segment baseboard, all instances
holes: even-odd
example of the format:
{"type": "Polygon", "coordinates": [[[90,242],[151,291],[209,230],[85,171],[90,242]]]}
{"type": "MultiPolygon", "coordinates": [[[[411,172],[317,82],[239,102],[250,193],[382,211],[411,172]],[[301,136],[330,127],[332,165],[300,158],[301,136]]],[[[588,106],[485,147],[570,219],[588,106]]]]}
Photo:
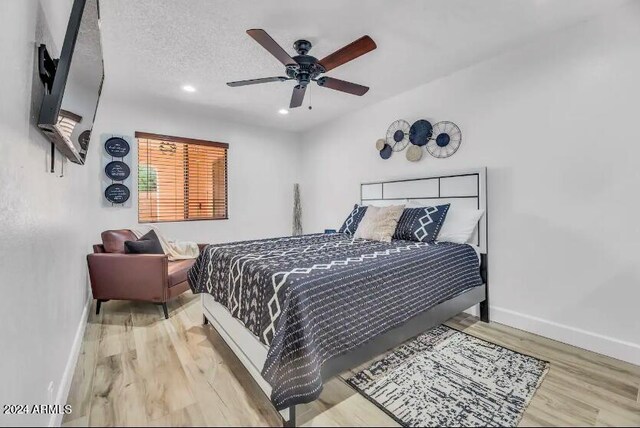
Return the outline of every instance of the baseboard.
{"type": "MultiPolygon", "coordinates": [[[[65,405],[68,397],[72,381],[79,355],[87,323],[92,301],[91,296],[86,303],[78,325],[74,339],[64,371],[58,387],[55,404],[61,407],[65,405]]],[[[49,427],[56,427],[62,425],[63,414],[52,414],[49,423],[49,427]]]]}
{"type": "Polygon", "coordinates": [[[611,357],[634,364],[640,365],[640,344],[625,341],[550,321],[502,308],[491,306],[490,311],[491,321],[503,324],[564,343],[611,357]]]}

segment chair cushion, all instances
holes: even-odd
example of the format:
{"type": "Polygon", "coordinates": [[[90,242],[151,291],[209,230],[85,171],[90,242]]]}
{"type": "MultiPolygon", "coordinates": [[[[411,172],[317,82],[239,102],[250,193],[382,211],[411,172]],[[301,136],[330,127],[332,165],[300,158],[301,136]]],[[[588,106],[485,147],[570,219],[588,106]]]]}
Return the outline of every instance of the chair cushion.
{"type": "Polygon", "coordinates": [[[195,259],[189,259],[185,260],[172,261],[168,263],[168,286],[172,287],[183,282],[187,281],[187,274],[189,269],[191,268],[195,261],[195,259]]]}
{"type": "Polygon", "coordinates": [[[101,236],[105,252],[110,253],[125,253],[124,241],[136,241],[137,239],[135,235],[131,230],[125,229],[119,230],[109,230],[102,232],[101,236]]]}

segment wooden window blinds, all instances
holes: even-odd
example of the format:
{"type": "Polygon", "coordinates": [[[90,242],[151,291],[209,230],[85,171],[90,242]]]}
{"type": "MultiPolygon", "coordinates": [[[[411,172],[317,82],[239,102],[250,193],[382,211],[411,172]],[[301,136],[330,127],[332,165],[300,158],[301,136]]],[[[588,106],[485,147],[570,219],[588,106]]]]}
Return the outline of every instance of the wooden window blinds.
{"type": "Polygon", "coordinates": [[[223,143],[153,134],[140,132],[136,132],[138,147],[138,217],[140,223],[224,219],[228,219],[227,192],[227,156],[228,144],[223,143]]]}

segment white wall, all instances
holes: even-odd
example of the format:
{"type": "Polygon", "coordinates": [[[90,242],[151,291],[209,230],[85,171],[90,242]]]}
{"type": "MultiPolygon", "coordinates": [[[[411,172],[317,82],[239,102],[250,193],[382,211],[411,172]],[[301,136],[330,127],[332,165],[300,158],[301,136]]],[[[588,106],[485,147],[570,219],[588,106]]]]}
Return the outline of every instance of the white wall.
{"type": "Polygon", "coordinates": [[[129,157],[133,177],[131,206],[127,208],[103,206],[103,189],[100,183],[105,174],[101,160],[104,150],[99,138],[102,133],[132,136],[138,131],[224,142],[229,144],[228,157],[228,186],[229,220],[221,220],[159,223],[155,225],[170,238],[207,243],[290,235],[292,226],[293,194],[293,185],[296,181],[299,161],[299,143],[293,134],[249,125],[218,120],[186,103],[182,104],[161,99],[133,100],[110,96],[110,85],[106,80],[104,95],[100,105],[93,133],[87,164],[91,172],[91,193],[88,202],[94,212],[95,221],[92,236],[93,242],[100,242],[100,231],[112,228],[132,228],[145,226],[138,224],[137,199],[137,145],[133,139],[132,153],[129,157]]]}
{"type": "MultiPolygon", "coordinates": [[[[0,366],[0,404],[51,404],[48,389],[49,381],[54,383],[53,398],[58,394],[75,335],[88,297],[85,255],[89,251],[88,212],[86,201],[91,193],[88,168],[65,166],[65,176],[60,178],[59,156],[56,175],[48,172],[49,144],[33,124],[38,113],[42,86],[37,77],[36,60],[36,43],[46,42],[56,57],[59,53],[71,6],[71,0],[42,1],[3,0],[0,4],[0,196],[0,277],[2,296],[0,300],[2,359],[0,366]]],[[[50,415],[12,416],[1,415],[0,425],[22,424],[29,425],[47,425],[50,415]]]]}
{"type": "MultiPolygon", "coordinates": [[[[358,197],[358,182],[374,179],[413,176],[435,171],[485,165],[489,167],[491,287],[493,318],[591,349],[640,363],[638,303],[640,296],[640,229],[637,221],[640,150],[637,101],[640,97],[639,4],[632,4],[601,19],[581,25],[358,112],[300,136],[216,120],[192,107],[155,100],[122,100],[110,96],[108,75],[86,166],[66,165],[63,178],[47,173],[48,144],[33,124],[40,86],[34,65],[36,41],[61,42],[71,4],[70,0],[42,1],[0,1],[0,82],[1,88],[0,109],[0,266],[2,285],[0,343],[4,344],[0,377],[0,403],[49,403],[47,385],[53,380],[56,396],[88,294],[85,256],[103,229],[137,226],[136,191],[131,209],[102,207],[100,133],[133,134],[136,130],[229,142],[229,220],[160,224],[169,237],[209,242],[225,241],[290,234],[293,183],[301,176],[305,231],[338,226],[358,197]],[[383,162],[372,147],[391,121],[401,117],[411,121],[424,117],[435,120],[451,119],[461,125],[464,136],[462,149],[449,160],[424,159],[413,165],[399,155],[383,162]]],[[[1,420],[1,424],[46,424],[50,417],[39,415],[1,420]]]]}
{"type": "MultiPolygon", "coordinates": [[[[0,404],[48,404],[58,399],[64,402],[73,370],[74,342],[89,297],[86,254],[91,251],[91,244],[99,242],[102,229],[137,227],[136,157],[138,149],[134,143],[131,165],[134,177],[132,189],[133,202],[130,208],[103,207],[101,182],[103,174],[101,133],[133,135],[136,130],[227,142],[230,146],[228,162],[229,196],[229,220],[159,224],[168,237],[205,242],[215,242],[287,235],[291,232],[293,186],[298,173],[299,143],[293,134],[217,120],[193,106],[165,102],[161,99],[131,100],[115,98],[107,75],[86,164],[81,166],[66,162],[62,179],[58,155],[56,175],[48,172],[49,144],[34,124],[39,110],[42,86],[37,77],[36,46],[44,40],[57,58],[71,8],[71,0],[42,1],[5,0],[0,3],[0,56],[0,94],[0,237],[0,273],[2,285],[0,343],[4,345],[0,373],[0,404]],[[48,385],[54,382],[53,401],[49,398],[48,385]]],[[[54,420],[49,414],[28,416],[0,417],[0,425],[45,425],[54,420]]]]}
{"type": "Polygon", "coordinates": [[[395,97],[308,132],[303,136],[302,179],[306,231],[320,231],[326,227],[338,227],[359,197],[359,182],[377,179],[418,176],[448,169],[488,166],[490,277],[491,302],[493,319],[640,364],[640,319],[637,312],[640,299],[640,224],[638,220],[640,177],[640,129],[638,122],[640,91],[640,5],[637,1],[596,20],[582,24],[395,97]],[[381,160],[374,148],[375,140],[384,136],[387,126],[398,117],[412,122],[420,118],[455,121],[463,131],[463,143],[457,154],[443,161],[430,157],[410,164],[400,152],[387,161],[381,160]]]}

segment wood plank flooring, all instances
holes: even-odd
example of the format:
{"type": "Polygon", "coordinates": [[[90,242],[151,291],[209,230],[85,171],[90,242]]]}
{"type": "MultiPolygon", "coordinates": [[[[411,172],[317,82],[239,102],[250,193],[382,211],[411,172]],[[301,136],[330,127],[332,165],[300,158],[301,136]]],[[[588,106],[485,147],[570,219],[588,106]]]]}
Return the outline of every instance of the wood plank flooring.
{"type": "MultiPolygon", "coordinates": [[[[159,307],[150,304],[112,301],[102,304],[102,313],[96,317],[94,308],[86,330],[68,401],[74,412],[64,418],[63,426],[184,426],[203,425],[272,426],[281,424],[280,417],[234,355],[210,325],[202,326],[200,299],[189,292],[169,304],[171,318],[165,321],[159,307]]],[[[551,362],[550,370],[522,419],[520,426],[640,426],[640,367],[494,323],[487,325],[470,316],[460,315],[446,324],[480,338],[551,362]]],[[[307,426],[396,426],[395,422],[351,388],[339,377],[326,384],[321,398],[313,403],[297,407],[299,425],[307,426]]]]}

